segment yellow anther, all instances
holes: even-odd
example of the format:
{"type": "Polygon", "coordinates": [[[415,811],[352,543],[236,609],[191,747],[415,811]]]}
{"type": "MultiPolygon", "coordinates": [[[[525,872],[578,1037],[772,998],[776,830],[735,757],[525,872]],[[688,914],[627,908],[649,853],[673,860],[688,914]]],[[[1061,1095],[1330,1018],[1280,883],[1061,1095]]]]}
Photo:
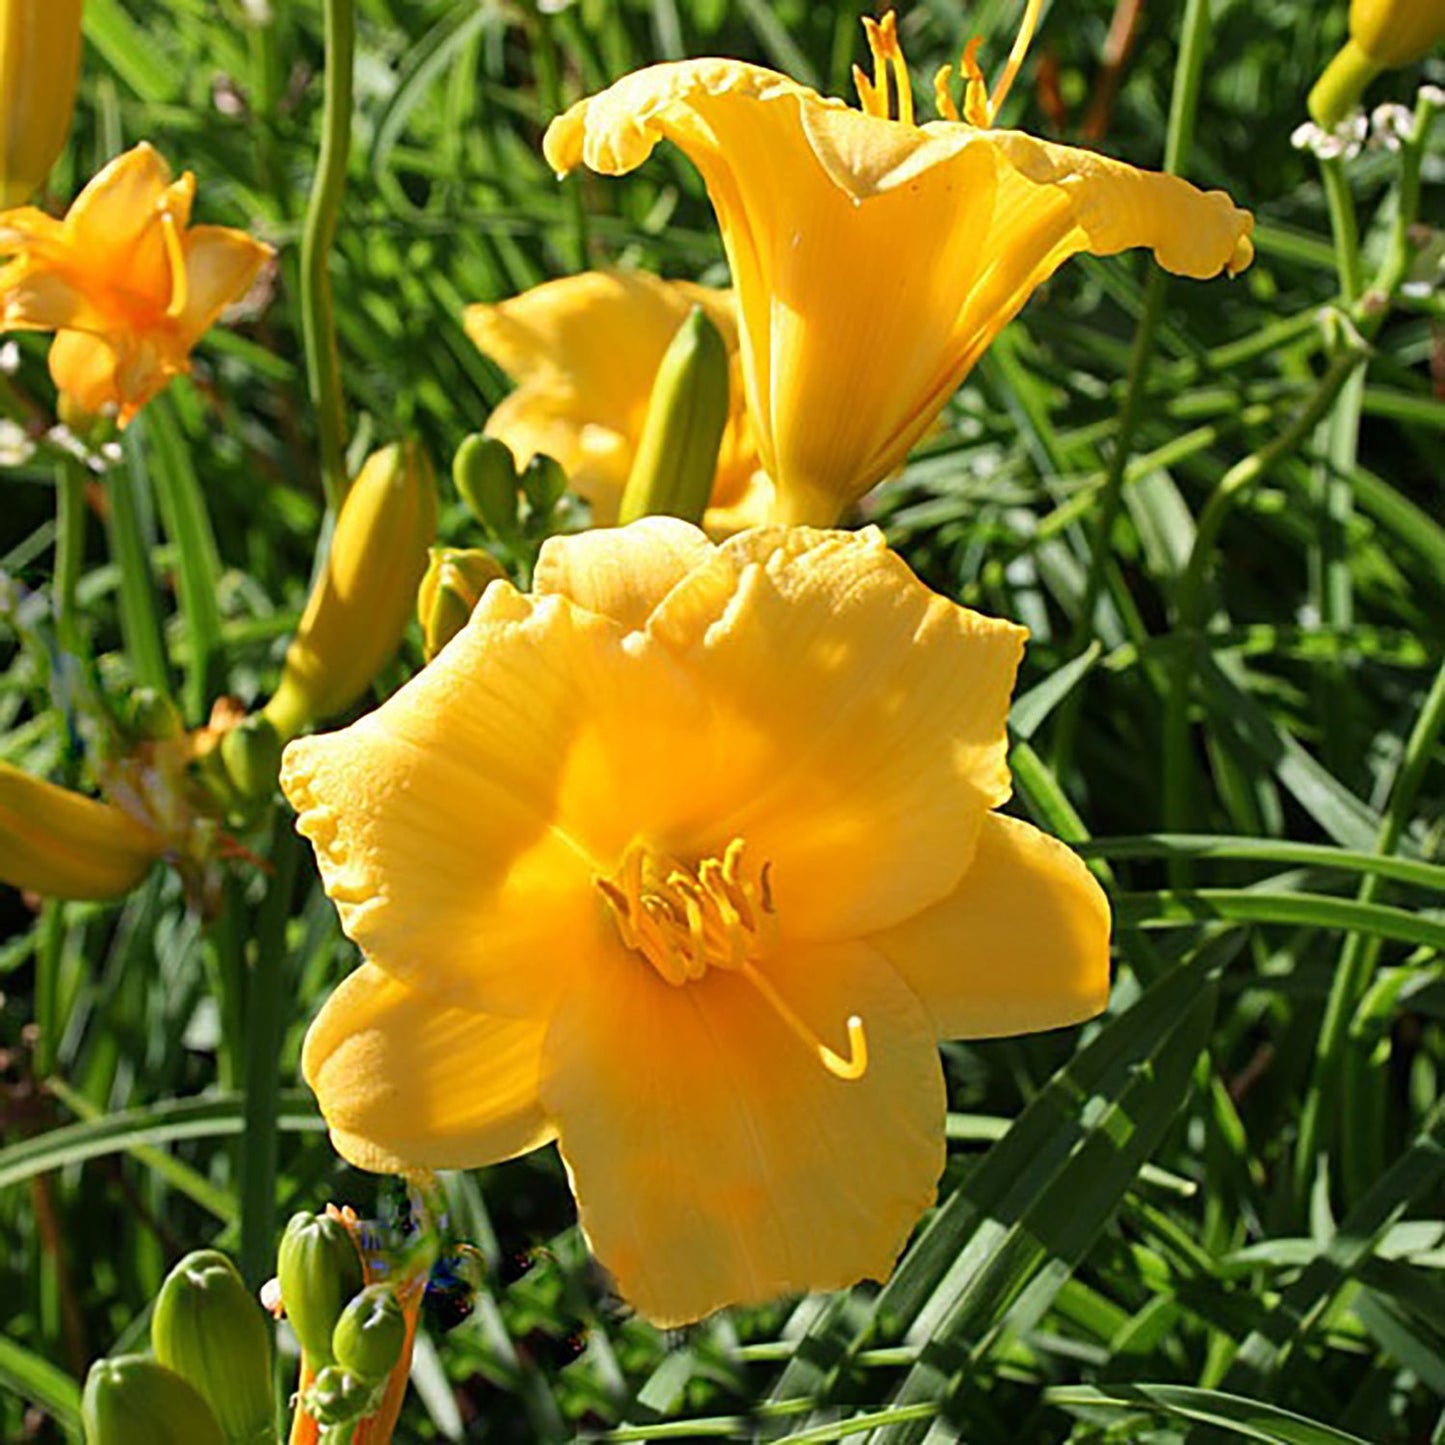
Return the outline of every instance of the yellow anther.
{"type": "Polygon", "coordinates": [[[855,63],[852,67],[852,77],[859,97],[860,107],[865,114],[876,117],[887,118],[887,104],[880,106],[878,95],[863,69],[855,63]]]}
{"type": "Polygon", "coordinates": [[[934,83],[935,106],[941,118],[947,121],[957,122],[961,119],[959,111],[951,93],[951,85],[954,69],[951,64],[943,64],[935,74],[934,83]]]}
{"type": "Polygon", "coordinates": [[[980,37],[974,36],[966,45],[960,64],[960,68],[965,78],[963,117],[967,124],[980,128],[988,128],[991,124],[993,114],[988,95],[987,86],[977,59],[977,53],[981,43],[980,37]]]}
{"type": "Polygon", "coordinates": [[[861,16],[874,65],[874,73],[871,82],[860,67],[853,66],[853,76],[863,111],[873,117],[891,119],[892,87],[896,85],[899,122],[910,125],[914,124],[914,106],[910,79],[898,39],[896,13],[890,10],[881,20],[861,16]]]}
{"type": "MultiPolygon", "coordinates": [[[[871,87],[873,106],[867,113],[889,119],[891,108],[890,68],[888,63],[887,34],[889,22],[893,21],[893,12],[889,12],[882,23],[866,16],[861,18],[873,60],[874,72],[871,87]]],[[[894,29],[893,42],[896,46],[896,29],[894,29]]]]}

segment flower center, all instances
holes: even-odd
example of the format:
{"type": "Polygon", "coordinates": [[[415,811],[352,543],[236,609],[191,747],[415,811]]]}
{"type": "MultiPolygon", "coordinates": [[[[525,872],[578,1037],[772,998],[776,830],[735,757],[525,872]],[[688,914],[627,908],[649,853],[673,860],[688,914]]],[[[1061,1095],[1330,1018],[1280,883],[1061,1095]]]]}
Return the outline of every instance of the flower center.
{"type": "Polygon", "coordinates": [[[754,867],[745,860],[745,841],[734,837],[720,858],[707,856],[692,868],[639,842],[630,846],[615,877],[593,879],[608,905],[622,944],[645,959],[666,983],[678,987],[702,979],[711,967],[738,974],[749,983],[791,1032],[803,1042],[833,1075],[846,1080],[859,1079],[867,1070],[867,1048],[862,1022],[855,1014],[847,1019],[849,1054],[844,1057],[822,1043],[756,965],[767,956],[777,936],[777,920],[769,881],[770,863],[754,867]]]}
{"type": "MultiPolygon", "coordinates": [[[[1023,21],[996,88],[991,97],[976,56],[981,41],[976,37],[968,42],[958,68],[964,80],[962,113],[952,95],[953,66],[945,64],[936,74],[934,84],[936,106],[943,119],[988,129],[1004,102],[1024,60],[1039,18],[1042,0],[1027,0],[1023,21]]],[[[895,12],[890,11],[879,21],[861,16],[873,60],[874,71],[872,79],[856,64],[852,70],[862,110],[868,115],[914,125],[914,109],[911,81],[898,39],[895,12]],[[897,116],[892,115],[893,89],[897,92],[897,116]]]]}

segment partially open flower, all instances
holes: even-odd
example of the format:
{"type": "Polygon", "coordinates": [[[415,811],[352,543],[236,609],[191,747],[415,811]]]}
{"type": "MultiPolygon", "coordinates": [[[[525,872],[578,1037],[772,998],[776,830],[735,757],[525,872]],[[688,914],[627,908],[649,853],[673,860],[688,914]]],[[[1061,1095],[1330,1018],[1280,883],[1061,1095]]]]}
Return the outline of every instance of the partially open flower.
{"type": "Polygon", "coordinates": [[[1108,988],[1108,904],[1069,849],[995,810],[1009,795],[1004,718],[1025,632],[931,594],[878,534],[759,529],[714,546],[692,525],[658,517],[545,543],[529,595],[493,581],[466,626],[424,672],[351,728],[291,744],[282,778],[346,929],[368,959],[329,999],[307,1036],[303,1064],[341,1154],[362,1168],[473,1167],[559,1141],[590,1242],[632,1303],[656,1322],[684,1322],[728,1303],[884,1276],[934,1193],[944,1158],[944,1090],[936,1040],[1059,1027],[1102,1009],[1108,988]]]}
{"type": "Polygon", "coordinates": [[[1241,270],[1250,263],[1252,218],[1219,192],[1203,194],[1179,179],[991,126],[1025,51],[1039,1],[1031,0],[1024,30],[991,97],[970,46],[964,57],[962,113],[946,66],[935,84],[940,120],[919,124],[892,14],[866,23],[875,60],[874,78],[856,72],[862,110],[827,99],[773,71],[727,59],[700,59],[657,65],[628,76],[554,120],[543,142],[548,160],[560,174],[582,163],[609,175],[642,165],[660,139],[674,141],[700,169],[718,216],[738,298],[743,373],[757,449],[779,495],[775,521],[827,523],[900,464],[993,338],[1065,259],[1083,250],[1100,256],[1143,245],[1170,271],[1199,278],[1241,270]]]}
{"type": "Polygon", "coordinates": [[[243,296],[272,250],[238,229],[188,224],[196,182],[189,171],[174,181],[166,162],[144,142],[106,165],[84,188],[62,221],[29,206],[0,212],[0,256],[11,258],[0,269],[0,330],[55,331],[49,365],[68,418],[114,416],[122,427],[173,378],[189,371],[189,354],[226,306],[243,296]]]}
{"type": "Polygon", "coordinates": [[[464,322],[470,339],[518,382],[517,389],[497,406],[486,423],[486,434],[504,440],[522,466],[537,453],[553,456],[566,471],[571,487],[591,504],[595,525],[613,525],[642,434],[654,381],[665,352],[694,305],[701,305],[726,342],[733,364],[730,418],[723,437],[706,526],[717,536],[766,521],[772,490],[762,474],[747,418],[738,354],[738,326],[733,294],[682,281],[662,281],[645,273],[589,272],[542,284],[509,301],[468,307],[464,322]]]}

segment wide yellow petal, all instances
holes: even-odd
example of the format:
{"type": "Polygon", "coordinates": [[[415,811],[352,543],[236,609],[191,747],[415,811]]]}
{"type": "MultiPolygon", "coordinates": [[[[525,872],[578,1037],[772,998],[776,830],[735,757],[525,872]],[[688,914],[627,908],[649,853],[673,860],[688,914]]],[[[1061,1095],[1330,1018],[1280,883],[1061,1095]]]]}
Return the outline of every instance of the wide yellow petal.
{"type": "Polygon", "coordinates": [[[768,963],[775,989],[826,1043],[843,1050],[844,1016],[853,1011],[863,1018],[870,1048],[868,1072],[852,1083],[833,1077],[742,976],[713,970],[702,981],[674,989],[638,958],[621,955],[610,970],[561,1002],[545,1044],[541,1098],[556,1125],[587,1238],[627,1299],[643,1314],[662,1326],[687,1322],[730,1303],[760,1301],[782,1293],[845,1286],[863,1277],[885,1278],[916,1220],[932,1201],[943,1160],[944,1088],[929,1021],[914,997],[870,949],[854,944],[800,952],[768,963]]]}
{"type": "Polygon", "coordinates": [[[187,347],[192,346],[214,323],[224,309],[242,298],[272,253],[271,248],[240,230],[215,226],[198,226],[187,231],[182,242],[185,261],[184,304],[177,319],[187,347]]]}
{"type": "Polygon", "coordinates": [[[525,1153],[550,1141],[554,1133],[539,1104],[538,1087],[545,1023],[503,1019],[444,1004],[426,992],[403,985],[372,964],[364,963],[332,993],[307,1032],[302,1061],[303,1075],[316,1094],[338,1152],[357,1167],[378,1172],[402,1172],[416,1168],[473,1168],[525,1153]]]}
{"type": "Polygon", "coordinates": [[[499,581],[488,589],[468,625],[427,669],[378,709],[344,730],[292,742],[283,756],[282,787],[299,812],[298,827],[315,845],[322,878],[348,934],[386,971],[460,1006],[517,1017],[544,1017],[556,996],[586,966],[589,948],[612,941],[593,882],[596,866],[562,821],[560,793],[565,759],[586,719],[597,678],[626,684],[630,675],[617,626],[555,598],[533,602],[499,581]]]}
{"type": "Polygon", "coordinates": [[[1016,819],[991,813],[985,821],[971,865],[947,898],[900,925],[867,940],[888,959],[929,1010],[940,1038],[989,1037],[1062,1027],[1101,1013],[1108,999],[1110,910],[1104,893],[1077,855],[1057,840],[1016,819]]]}
{"type": "Polygon", "coordinates": [[[719,856],[732,836],[743,837],[753,857],[769,860],[779,926],[787,938],[844,939],[898,922],[947,894],[967,864],[985,813],[1009,795],[1004,717],[1026,630],[959,607],[922,585],[877,532],[818,532],[800,528],[751,531],[734,537],[669,593],[650,621],[647,634],[681,662],[709,702],[709,729],[693,745],[714,750],[709,776],[730,781],[691,839],[672,840],[678,856],[719,856]]]}
{"type": "Polygon", "coordinates": [[[702,565],[715,550],[703,532],[690,524],[672,517],[645,517],[624,528],[598,528],[573,536],[552,538],[543,544],[533,573],[533,593],[538,596],[561,594],[583,609],[611,618],[629,632],[643,629],[656,606],[692,570],[702,565]]]}

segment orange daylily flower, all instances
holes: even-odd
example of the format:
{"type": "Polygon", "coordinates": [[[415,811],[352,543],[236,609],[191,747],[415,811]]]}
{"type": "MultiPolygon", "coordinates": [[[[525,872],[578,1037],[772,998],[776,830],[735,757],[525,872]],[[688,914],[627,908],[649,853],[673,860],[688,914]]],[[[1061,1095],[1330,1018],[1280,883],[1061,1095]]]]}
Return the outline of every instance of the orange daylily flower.
{"type": "Polygon", "coordinates": [[[545,543],[529,595],[493,581],[465,627],[420,676],[355,725],[290,744],[281,776],[346,930],[367,958],[328,1000],[309,1031],[302,1061],[340,1152],[358,1167],[386,1171],[485,1165],[558,1141],[591,1246],[637,1309],[662,1325],[692,1320],[730,1303],[884,1277],[934,1193],[944,1159],[945,1090],[936,1041],[1063,1026],[1101,1010],[1108,992],[1108,903],[1075,854],[1027,824],[994,812],[1009,795],[1004,719],[1025,630],[969,611],[927,590],[877,532],[746,531],[717,546],[684,521],[655,517],[545,543]]]}
{"type": "Polygon", "coordinates": [[[174,377],[188,372],[190,352],[226,306],[242,297],[272,250],[238,229],[188,225],[196,181],[189,171],[173,181],[168,165],[149,144],[142,143],[109,163],[86,185],[62,221],[29,206],[0,212],[0,256],[11,258],[0,269],[0,330],[48,330],[57,333],[50,352],[50,371],[68,410],[88,416],[113,415],[122,427],[174,377]]]}
{"type": "Polygon", "coordinates": [[[727,345],[731,363],[731,414],[721,445],[707,529],[719,536],[768,520],[772,489],[761,469],[747,418],[739,357],[737,312],[733,294],[689,282],[661,280],[646,273],[588,272],[540,284],[510,300],[467,307],[464,324],[472,341],[515,379],[519,386],[492,411],[483,430],[506,443],[522,467],[539,452],[560,462],[573,489],[591,504],[594,525],[613,525],[644,426],[653,384],[666,349],[693,306],[701,305],[727,345]]]}
{"type": "Polygon", "coordinates": [[[623,174],[642,164],[660,140],[673,140],[699,168],[714,204],[738,296],[743,371],[756,445],[778,492],[777,521],[827,523],[901,463],[990,342],[1064,260],[1081,250],[1102,256],[1145,245],[1168,270],[1195,278],[1242,270],[1252,259],[1252,218],[1219,192],[1201,193],[1183,181],[991,125],[1026,50],[1040,4],[1030,1],[1023,31],[993,96],[988,95],[971,44],[963,59],[962,112],[946,66],[935,84],[941,120],[918,123],[892,12],[881,22],[865,20],[876,66],[872,80],[856,71],[862,110],[820,95],[771,70],[727,59],[699,59],[651,66],[578,103],[551,124],[544,140],[545,156],[560,174],[584,164],[604,174],[623,174]]]}

